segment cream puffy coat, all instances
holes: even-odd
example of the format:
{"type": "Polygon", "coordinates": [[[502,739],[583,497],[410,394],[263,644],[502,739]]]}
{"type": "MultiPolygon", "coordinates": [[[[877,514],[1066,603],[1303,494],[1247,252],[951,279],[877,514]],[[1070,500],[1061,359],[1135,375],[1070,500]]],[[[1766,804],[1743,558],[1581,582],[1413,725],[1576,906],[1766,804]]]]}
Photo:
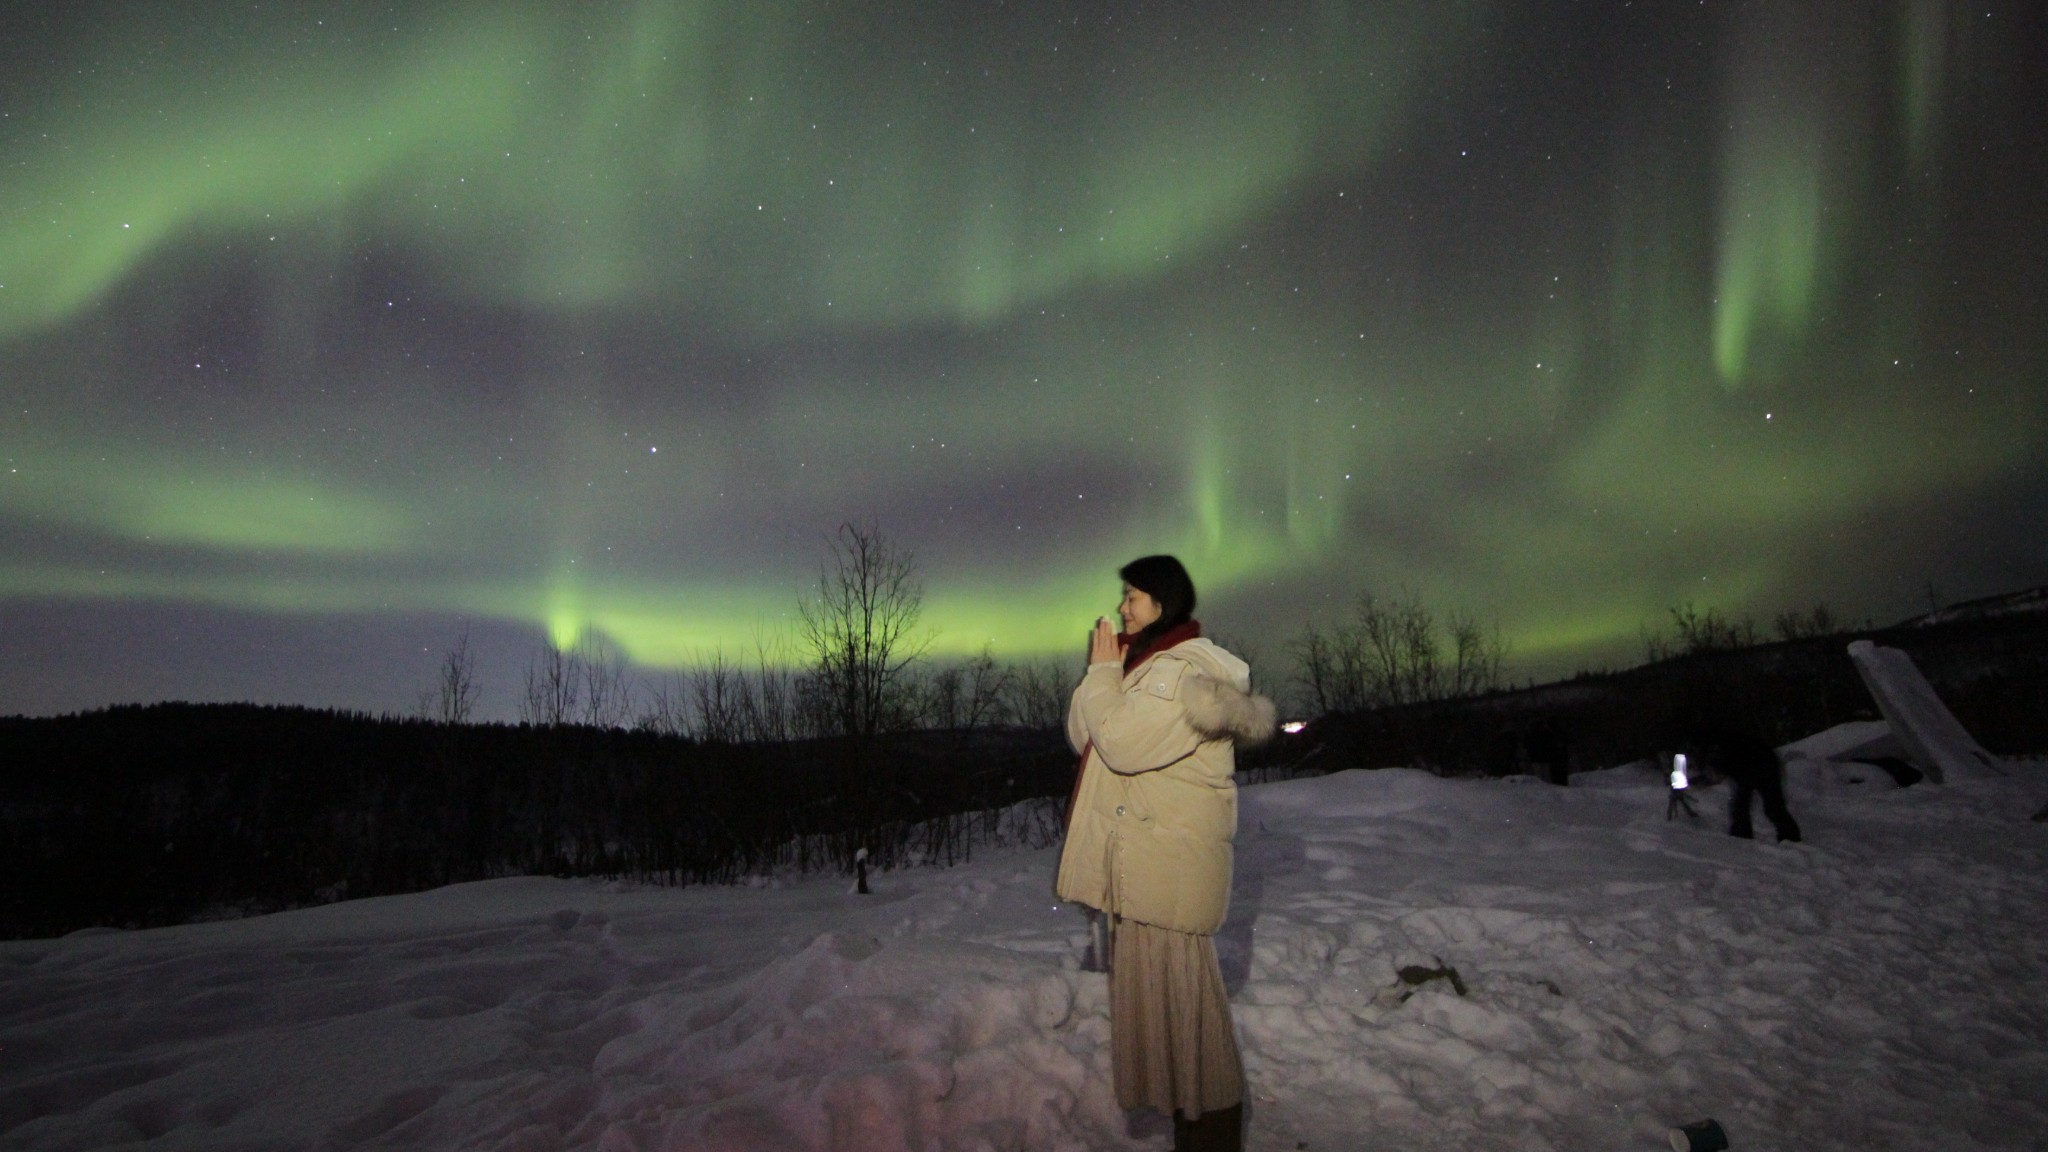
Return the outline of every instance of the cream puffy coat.
{"type": "Polygon", "coordinates": [[[1078,753],[1086,749],[1056,885],[1058,897],[1133,920],[1182,932],[1212,934],[1221,926],[1228,908],[1236,817],[1234,743],[1259,744],[1273,734],[1276,716],[1272,701],[1251,691],[1248,665],[1214,643],[1197,637],[1155,654],[1126,674],[1119,663],[1092,664],[1072,696],[1067,723],[1069,741],[1078,753]]]}

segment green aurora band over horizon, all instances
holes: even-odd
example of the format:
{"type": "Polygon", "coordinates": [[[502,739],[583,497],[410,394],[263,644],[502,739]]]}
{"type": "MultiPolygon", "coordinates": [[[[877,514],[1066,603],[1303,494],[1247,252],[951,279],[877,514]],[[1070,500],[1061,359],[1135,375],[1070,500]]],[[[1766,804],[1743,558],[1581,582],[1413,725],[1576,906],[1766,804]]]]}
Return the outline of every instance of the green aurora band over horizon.
{"type": "MultiPolygon", "coordinates": [[[[530,629],[562,646],[597,636],[644,666],[679,667],[785,629],[837,523],[870,519],[919,556],[937,654],[1066,655],[1116,596],[1115,567],[1141,552],[1176,551],[1195,573],[1212,626],[1272,659],[1307,620],[1335,621],[1359,591],[1406,591],[1501,627],[1520,675],[1627,658],[1669,606],[1690,602],[1762,618],[1823,599],[1857,618],[1912,608],[1925,586],[1982,593],[2044,580],[2048,233],[2040,8],[1921,0],[1578,8],[1483,3],[887,4],[625,0],[585,5],[447,3],[381,8],[83,5],[0,17],[0,630],[95,605],[242,612],[288,634],[296,621],[403,617],[444,638],[456,618],[530,629]]],[[[0,712],[125,699],[118,680],[51,696],[21,652],[0,665],[0,712]]],[[[288,690],[252,669],[246,695],[288,690]]]]}

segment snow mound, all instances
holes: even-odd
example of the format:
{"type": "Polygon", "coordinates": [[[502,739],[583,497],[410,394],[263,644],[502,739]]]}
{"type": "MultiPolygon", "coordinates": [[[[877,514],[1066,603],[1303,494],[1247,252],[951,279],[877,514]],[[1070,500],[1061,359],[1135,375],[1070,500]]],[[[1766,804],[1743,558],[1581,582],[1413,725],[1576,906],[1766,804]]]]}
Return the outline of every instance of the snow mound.
{"type": "Polygon", "coordinates": [[[2002,765],[1975,741],[1945,706],[1905,652],[1860,640],[1850,643],[1848,652],[1865,684],[1884,715],[1894,738],[1910,760],[1936,782],[2003,776],[2002,765]]]}
{"type": "Polygon", "coordinates": [[[1892,738],[1890,725],[1884,721],[1852,721],[1840,724],[1780,747],[1777,752],[1787,761],[1799,759],[1820,760],[1866,760],[1884,757],[1904,757],[1904,749],[1892,738]]]}
{"type": "MultiPolygon", "coordinates": [[[[1724,787],[1700,790],[1701,817],[1666,820],[1663,781],[1643,765],[1579,775],[1569,790],[1380,770],[1245,788],[1232,912],[1218,940],[1247,1067],[1254,1150],[1660,1148],[1669,1125],[1714,1115],[1739,1148],[2035,1149],[2048,1119],[2048,841],[2027,816],[2048,799],[2048,768],[2026,763],[2009,778],[1879,792],[1839,787],[1801,817],[1808,841],[1780,846],[1723,835],[1724,787]]],[[[525,877],[232,922],[0,944],[0,1146],[23,1150],[148,1149],[855,1150],[1164,1149],[1169,1126],[1117,1110],[1109,1083],[1105,978],[1077,970],[1086,924],[1049,894],[1056,852],[1011,850],[958,867],[871,874],[874,895],[852,896],[843,877],[782,877],[774,887],[670,889],[525,877]]]]}

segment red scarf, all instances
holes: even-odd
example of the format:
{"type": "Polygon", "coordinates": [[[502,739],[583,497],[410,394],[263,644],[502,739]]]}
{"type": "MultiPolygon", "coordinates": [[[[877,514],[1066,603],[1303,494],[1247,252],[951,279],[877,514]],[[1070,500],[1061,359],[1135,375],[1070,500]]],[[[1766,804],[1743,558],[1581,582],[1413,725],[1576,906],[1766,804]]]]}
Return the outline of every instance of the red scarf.
{"type": "MultiPolygon", "coordinates": [[[[1123,633],[1117,636],[1118,647],[1124,651],[1123,668],[1126,675],[1150,656],[1202,635],[1199,621],[1189,619],[1151,638],[1142,645],[1134,644],[1131,634],[1123,633]]],[[[1062,826],[1070,826],[1072,813],[1078,798],[1079,788],[1092,746],[1092,738],[1084,747],[1077,761],[1076,777],[1062,826]]]]}
{"type": "Polygon", "coordinates": [[[1118,638],[1119,647],[1124,649],[1123,667],[1127,674],[1155,653],[1169,649],[1181,643],[1201,636],[1201,627],[1198,621],[1189,619],[1151,638],[1141,646],[1132,643],[1133,637],[1127,634],[1120,634],[1118,638]]]}

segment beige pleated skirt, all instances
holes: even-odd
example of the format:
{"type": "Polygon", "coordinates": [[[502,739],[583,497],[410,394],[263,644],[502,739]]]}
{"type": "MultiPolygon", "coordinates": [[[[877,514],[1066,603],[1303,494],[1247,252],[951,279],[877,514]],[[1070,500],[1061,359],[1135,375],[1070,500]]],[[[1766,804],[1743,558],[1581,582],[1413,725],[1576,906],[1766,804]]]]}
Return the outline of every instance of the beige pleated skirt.
{"type": "Polygon", "coordinates": [[[1119,918],[1112,925],[1110,992],[1112,1058],[1117,1099],[1124,1110],[1151,1106],[1169,1114],[1177,1110],[1189,1118],[1241,1103],[1244,1082],[1226,992],[1211,936],[1178,932],[1119,918]]]}

